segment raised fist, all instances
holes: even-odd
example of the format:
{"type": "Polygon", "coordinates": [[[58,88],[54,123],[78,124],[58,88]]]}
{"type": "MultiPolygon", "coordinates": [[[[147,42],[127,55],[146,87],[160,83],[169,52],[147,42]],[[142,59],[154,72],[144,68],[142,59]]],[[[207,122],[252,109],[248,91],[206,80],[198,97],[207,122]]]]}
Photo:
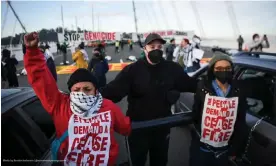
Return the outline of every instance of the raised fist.
{"type": "Polygon", "coordinates": [[[29,34],[26,34],[24,37],[24,42],[27,48],[28,47],[38,47],[39,37],[38,38],[38,34],[37,32],[33,32],[29,34]]]}

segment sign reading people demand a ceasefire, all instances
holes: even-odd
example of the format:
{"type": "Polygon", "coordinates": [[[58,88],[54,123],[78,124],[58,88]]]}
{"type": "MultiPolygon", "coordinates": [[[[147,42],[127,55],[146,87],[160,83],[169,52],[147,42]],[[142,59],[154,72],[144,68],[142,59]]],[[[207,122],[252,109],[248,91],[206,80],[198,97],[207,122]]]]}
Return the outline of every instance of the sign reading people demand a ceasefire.
{"type": "Polygon", "coordinates": [[[111,142],[110,134],[111,120],[111,115],[110,111],[106,111],[108,112],[99,113],[94,116],[90,118],[84,119],[76,115],[72,115],[69,121],[68,133],[69,139],[69,143],[68,152],[65,158],[64,165],[74,165],[78,166],[87,165],[108,165],[109,154],[111,142]]]}
{"type": "Polygon", "coordinates": [[[237,115],[238,103],[238,97],[228,98],[219,97],[215,96],[211,96],[208,94],[206,94],[203,111],[202,121],[201,134],[201,142],[206,143],[214,147],[222,147],[228,145],[228,141],[229,141],[232,135],[237,115]]]}
{"type": "Polygon", "coordinates": [[[120,37],[121,33],[115,32],[84,32],[80,33],[66,33],[63,35],[62,33],[58,33],[58,41],[61,42],[65,41],[66,42],[76,42],[87,41],[104,40],[112,40],[112,41],[116,40],[120,40],[121,36],[120,37]]]}

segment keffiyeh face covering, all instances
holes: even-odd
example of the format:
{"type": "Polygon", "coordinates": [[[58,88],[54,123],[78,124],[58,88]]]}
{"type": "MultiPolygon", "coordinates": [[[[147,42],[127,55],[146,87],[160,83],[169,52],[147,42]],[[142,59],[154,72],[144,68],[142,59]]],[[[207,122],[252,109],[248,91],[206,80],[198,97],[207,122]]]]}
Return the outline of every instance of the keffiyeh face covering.
{"type": "Polygon", "coordinates": [[[101,94],[98,91],[97,93],[94,97],[94,95],[86,95],[85,93],[81,92],[71,92],[70,95],[70,107],[73,113],[83,118],[89,118],[98,112],[102,104],[103,99],[101,94]]]}

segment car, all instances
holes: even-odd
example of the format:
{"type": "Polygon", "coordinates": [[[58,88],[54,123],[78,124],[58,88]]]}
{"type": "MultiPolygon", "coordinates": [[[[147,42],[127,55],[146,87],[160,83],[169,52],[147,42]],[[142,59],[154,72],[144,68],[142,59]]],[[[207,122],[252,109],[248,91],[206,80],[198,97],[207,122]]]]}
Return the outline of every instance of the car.
{"type": "MultiPolygon", "coordinates": [[[[5,164],[14,164],[14,162],[20,163],[20,165],[35,166],[52,166],[51,145],[56,136],[54,124],[50,115],[45,110],[31,87],[19,87],[19,88],[9,89],[1,89],[1,107],[2,143],[2,152],[1,156],[2,160],[5,164]]],[[[190,113],[183,113],[174,115],[164,118],[154,120],[139,122],[132,122],[132,130],[143,130],[143,129],[160,127],[165,125],[171,127],[187,124],[191,122],[191,118],[190,113]]],[[[115,133],[116,140],[119,144],[119,155],[117,161],[118,166],[129,165],[128,143],[126,138],[115,133]]]]}
{"type": "Polygon", "coordinates": [[[16,161],[24,165],[35,165],[50,166],[52,162],[41,162],[44,161],[51,161],[51,155],[50,146],[55,137],[55,128],[51,118],[49,114],[45,111],[40,102],[31,88],[27,88],[7,89],[1,89],[1,108],[2,142],[2,155],[1,157],[3,162],[8,164],[13,162],[15,160],[25,160],[25,162],[16,161]],[[37,162],[32,161],[36,158],[37,162]],[[31,160],[28,162],[26,161],[31,160]]]}
{"type": "MultiPolygon", "coordinates": [[[[276,53],[267,53],[261,52],[257,53],[243,52],[239,52],[231,57],[234,64],[234,79],[240,80],[241,84],[241,89],[247,96],[247,100],[249,107],[246,117],[246,122],[249,128],[253,129],[255,125],[256,127],[252,134],[252,139],[248,138],[249,147],[248,150],[248,159],[252,162],[252,166],[261,166],[270,165],[268,166],[276,165],[276,160],[275,156],[276,152],[276,53]],[[260,57],[253,56],[257,54],[260,57]]],[[[174,113],[192,112],[192,107],[194,99],[194,93],[181,93],[181,96],[174,106],[174,113]]],[[[196,72],[189,76],[199,79],[207,73],[208,65],[204,65],[196,72]]],[[[189,126],[193,129],[193,125],[189,126]]]]}

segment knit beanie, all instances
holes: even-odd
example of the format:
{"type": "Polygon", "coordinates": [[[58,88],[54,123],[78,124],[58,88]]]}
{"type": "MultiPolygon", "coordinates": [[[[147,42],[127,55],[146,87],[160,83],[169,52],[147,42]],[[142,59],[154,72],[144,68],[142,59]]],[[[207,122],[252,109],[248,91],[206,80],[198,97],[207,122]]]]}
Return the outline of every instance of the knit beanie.
{"type": "Polygon", "coordinates": [[[215,63],[221,60],[225,60],[230,62],[232,65],[232,61],[231,58],[227,55],[223,53],[219,52],[215,52],[212,58],[209,62],[209,67],[213,66],[214,64],[215,66],[215,63]]]}
{"type": "Polygon", "coordinates": [[[97,90],[98,86],[98,82],[96,77],[90,72],[86,69],[82,68],[77,69],[74,73],[73,72],[69,79],[67,83],[69,91],[71,91],[72,86],[77,83],[82,82],[90,82],[94,85],[97,90]]]}

